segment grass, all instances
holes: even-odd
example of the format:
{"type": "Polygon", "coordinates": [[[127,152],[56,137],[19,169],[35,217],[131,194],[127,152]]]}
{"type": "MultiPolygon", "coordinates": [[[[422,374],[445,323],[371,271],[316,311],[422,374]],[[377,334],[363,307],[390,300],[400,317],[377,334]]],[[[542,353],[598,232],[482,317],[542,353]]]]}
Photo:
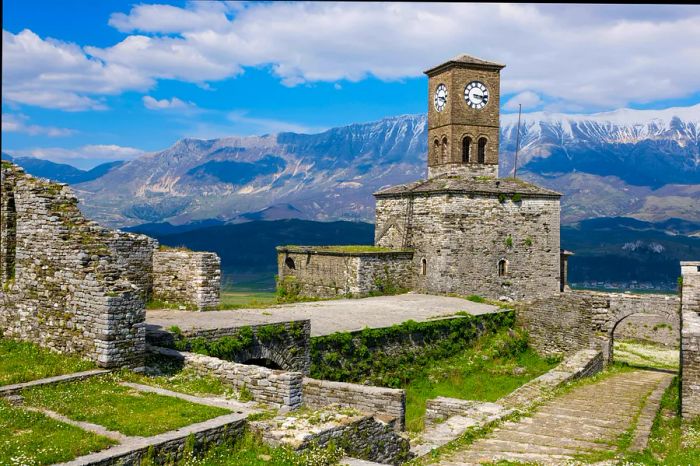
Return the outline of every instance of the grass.
{"type": "Polygon", "coordinates": [[[74,356],[59,354],[31,343],[2,338],[0,342],[0,386],[30,381],[48,377],[89,370],[96,367],[93,362],[74,356]]]}
{"type": "Polygon", "coordinates": [[[107,375],[74,382],[47,385],[26,390],[22,393],[27,405],[42,407],[62,414],[73,420],[91,422],[122,433],[129,436],[151,436],[229,413],[229,410],[192,403],[180,399],[141,392],[119,385],[119,376],[107,375]]]}
{"type": "Polygon", "coordinates": [[[254,308],[266,308],[277,304],[277,296],[275,292],[255,291],[222,291],[220,304],[219,308],[223,310],[254,308]]]}
{"type": "Polygon", "coordinates": [[[675,349],[670,349],[660,345],[656,345],[649,343],[644,343],[629,341],[614,341],[614,360],[617,362],[627,364],[634,367],[647,367],[677,371],[679,368],[679,350],[675,349]]]}
{"type": "Polygon", "coordinates": [[[474,346],[452,357],[436,361],[431,367],[405,385],[406,393],[406,429],[415,432],[423,430],[426,401],[437,396],[484,401],[495,401],[511,392],[528,381],[546,372],[556,365],[555,361],[542,358],[526,346],[524,335],[507,330],[503,330],[493,335],[488,335],[479,339],[474,346]]]}
{"type": "Polygon", "coordinates": [[[73,426],[53,420],[41,414],[10,406],[7,402],[0,398],[0,465],[26,465],[51,464],[68,461],[76,457],[104,449],[116,443],[110,439],[85,431],[73,426]]]}

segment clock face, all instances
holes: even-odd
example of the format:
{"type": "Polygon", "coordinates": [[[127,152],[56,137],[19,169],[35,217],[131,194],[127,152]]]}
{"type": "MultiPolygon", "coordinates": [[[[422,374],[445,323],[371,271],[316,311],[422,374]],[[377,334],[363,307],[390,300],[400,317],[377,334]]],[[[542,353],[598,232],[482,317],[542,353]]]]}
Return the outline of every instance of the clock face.
{"type": "Polygon", "coordinates": [[[443,84],[439,84],[435,90],[434,99],[434,106],[437,111],[440,112],[444,109],[447,103],[447,87],[443,84]]]}
{"type": "Polygon", "coordinates": [[[472,81],[465,87],[464,96],[466,102],[469,107],[479,110],[483,108],[487,105],[489,98],[489,92],[486,86],[481,81],[472,81]]]}

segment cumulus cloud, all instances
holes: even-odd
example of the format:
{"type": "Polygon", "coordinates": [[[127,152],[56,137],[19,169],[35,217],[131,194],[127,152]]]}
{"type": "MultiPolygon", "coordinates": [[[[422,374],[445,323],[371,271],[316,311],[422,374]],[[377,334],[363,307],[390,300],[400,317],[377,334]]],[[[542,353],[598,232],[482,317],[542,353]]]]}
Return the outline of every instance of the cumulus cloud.
{"type": "Polygon", "coordinates": [[[542,103],[542,99],[535,93],[531,91],[526,91],[518,94],[507,101],[503,106],[504,110],[510,111],[514,111],[519,109],[519,105],[522,105],[522,110],[535,108],[542,103]]]}
{"type": "Polygon", "coordinates": [[[194,104],[190,102],[185,102],[180,99],[176,97],[169,99],[165,98],[160,100],[150,96],[144,96],[142,100],[145,107],[152,110],[184,109],[190,108],[194,107],[194,104]]]}
{"type": "Polygon", "coordinates": [[[20,114],[16,114],[2,113],[2,132],[12,132],[23,133],[31,135],[43,135],[53,137],[68,136],[75,133],[75,131],[70,129],[30,124],[26,115],[20,114]]]}
{"type": "Polygon", "coordinates": [[[45,147],[16,150],[4,150],[14,157],[31,157],[48,160],[58,163],[65,163],[82,168],[91,168],[101,163],[116,161],[132,160],[144,154],[144,151],[136,148],[111,144],[99,144],[95,145],[86,145],[76,148],[45,147]]]}
{"type": "Polygon", "coordinates": [[[127,13],[113,13],[109,24],[130,35],[110,47],[82,47],[49,39],[42,40],[28,30],[16,35],[4,32],[3,61],[3,89],[5,98],[23,103],[69,109],[100,108],[99,96],[131,89],[148,91],[158,79],[175,79],[205,86],[210,82],[235,77],[249,67],[267,67],[287,86],[320,81],[356,81],[372,76],[388,81],[421,76],[423,69],[463,52],[508,64],[502,75],[503,93],[531,93],[567,105],[579,105],[589,109],[602,109],[688,96],[700,88],[700,10],[695,7],[652,5],[575,5],[383,3],[272,3],[236,4],[192,1],[183,7],[168,5],[136,5],[127,13]],[[52,95],[64,97],[57,102],[52,95]]]}

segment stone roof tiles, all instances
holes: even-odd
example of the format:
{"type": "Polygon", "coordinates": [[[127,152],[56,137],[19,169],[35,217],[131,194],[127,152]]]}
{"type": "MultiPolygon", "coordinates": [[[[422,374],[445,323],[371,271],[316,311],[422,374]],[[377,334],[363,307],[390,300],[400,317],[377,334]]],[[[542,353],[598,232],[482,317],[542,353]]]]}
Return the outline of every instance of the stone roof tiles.
{"type": "Polygon", "coordinates": [[[460,54],[443,63],[426,70],[424,73],[428,75],[434,74],[452,65],[463,66],[467,66],[495,70],[499,70],[505,67],[505,65],[499,63],[487,61],[480,58],[465,54],[460,54]]]}
{"type": "Polygon", "coordinates": [[[482,177],[474,178],[452,177],[437,177],[425,180],[421,180],[408,184],[393,186],[374,193],[375,198],[404,196],[408,194],[451,193],[492,194],[496,195],[501,194],[509,195],[518,194],[528,197],[560,198],[562,194],[518,179],[482,177]]]}

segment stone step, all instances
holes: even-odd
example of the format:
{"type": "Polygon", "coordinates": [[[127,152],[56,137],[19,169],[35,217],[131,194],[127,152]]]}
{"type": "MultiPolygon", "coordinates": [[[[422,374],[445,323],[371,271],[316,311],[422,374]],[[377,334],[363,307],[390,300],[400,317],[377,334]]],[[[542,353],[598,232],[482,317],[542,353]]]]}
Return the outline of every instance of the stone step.
{"type": "Polygon", "coordinates": [[[542,419],[556,421],[565,424],[575,423],[581,425],[601,427],[612,428],[618,428],[624,430],[628,428],[633,416],[627,416],[615,419],[596,418],[590,415],[585,417],[573,415],[569,413],[563,413],[555,411],[552,412],[549,411],[545,412],[540,412],[531,417],[536,420],[542,419]]]}
{"type": "Polygon", "coordinates": [[[538,435],[550,435],[554,437],[561,436],[575,440],[606,445],[604,438],[612,441],[616,437],[615,433],[610,434],[610,431],[601,431],[597,433],[589,431],[582,431],[579,426],[563,426],[559,425],[548,427],[535,424],[518,424],[510,426],[503,426],[503,429],[512,432],[519,432],[538,435]]]}
{"type": "Polygon", "coordinates": [[[566,455],[571,456],[580,453],[576,448],[567,448],[560,446],[551,446],[520,442],[513,440],[502,440],[494,438],[486,438],[473,443],[471,448],[475,451],[509,452],[522,453],[532,453],[552,455],[566,455]]]}
{"type": "Polygon", "coordinates": [[[567,464],[571,462],[572,458],[567,455],[551,455],[531,453],[505,452],[469,451],[447,461],[439,463],[442,466],[454,466],[477,465],[501,461],[520,462],[525,463],[553,465],[560,464],[567,464]]]}
{"type": "Polygon", "coordinates": [[[513,430],[496,429],[493,434],[493,438],[517,441],[523,443],[528,443],[549,446],[560,446],[584,450],[611,450],[610,446],[606,444],[577,439],[564,434],[559,434],[552,432],[544,433],[540,431],[536,432],[528,432],[513,430]]]}

